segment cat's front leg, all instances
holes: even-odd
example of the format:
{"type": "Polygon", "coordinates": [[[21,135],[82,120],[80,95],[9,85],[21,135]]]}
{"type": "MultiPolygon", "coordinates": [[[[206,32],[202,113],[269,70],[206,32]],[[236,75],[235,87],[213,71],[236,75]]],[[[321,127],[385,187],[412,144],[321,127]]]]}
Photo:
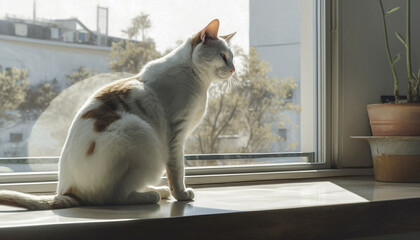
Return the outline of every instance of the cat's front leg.
{"type": "Polygon", "coordinates": [[[195,195],[193,190],[190,188],[186,188],[185,183],[185,175],[184,164],[183,147],[181,146],[177,146],[172,153],[170,158],[167,164],[166,170],[170,189],[172,194],[177,200],[184,201],[193,200],[195,195]]]}

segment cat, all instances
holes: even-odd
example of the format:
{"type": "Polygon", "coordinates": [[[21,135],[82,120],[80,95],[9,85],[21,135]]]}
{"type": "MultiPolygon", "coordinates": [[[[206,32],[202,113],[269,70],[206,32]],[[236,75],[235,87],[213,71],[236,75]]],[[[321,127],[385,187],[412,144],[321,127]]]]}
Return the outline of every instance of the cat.
{"type": "Polygon", "coordinates": [[[154,204],[171,195],[179,201],[193,200],[195,196],[194,191],[185,185],[183,142],[199,124],[205,114],[207,105],[207,90],[212,82],[228,80],[235,72],[230,42],[235,33],[218,37],[219,19],[214,19],[203,30],[193,35],[177,48],[162,58],[150,62],[134,77],[118,80],[101,88],[89,98],[76,114],[68,133],[59,161],[59,179],[56,196],[39,196],[6,190],[0,191],[0,204],[25,208],[29,210],[40,210],[92,205],[154,204]],[[149,187],[158,183],[165,169],[170,187],[149,187]]]}

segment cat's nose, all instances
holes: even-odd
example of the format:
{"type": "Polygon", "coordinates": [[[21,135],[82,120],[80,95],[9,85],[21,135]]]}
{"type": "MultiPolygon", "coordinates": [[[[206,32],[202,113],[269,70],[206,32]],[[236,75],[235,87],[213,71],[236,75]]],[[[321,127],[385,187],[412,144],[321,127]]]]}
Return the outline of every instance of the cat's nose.
{"type": "Polygon", "coordinates": [[[234,67],[233,69],[232,67],[230,70],[231,73],[234,73],[235,71],[234,67]]]}

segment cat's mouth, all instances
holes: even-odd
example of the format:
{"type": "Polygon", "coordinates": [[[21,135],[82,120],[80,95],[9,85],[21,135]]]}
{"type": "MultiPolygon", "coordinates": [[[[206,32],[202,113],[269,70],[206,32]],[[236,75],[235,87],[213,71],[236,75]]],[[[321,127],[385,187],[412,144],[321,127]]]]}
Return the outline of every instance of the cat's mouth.
{"type": "Polygon", "coordinates": [[[224,80],[225,80],[231,77],[235,72],[235,70],[227,69],[219,69],[217,73],[218,77],[224,80]]]}

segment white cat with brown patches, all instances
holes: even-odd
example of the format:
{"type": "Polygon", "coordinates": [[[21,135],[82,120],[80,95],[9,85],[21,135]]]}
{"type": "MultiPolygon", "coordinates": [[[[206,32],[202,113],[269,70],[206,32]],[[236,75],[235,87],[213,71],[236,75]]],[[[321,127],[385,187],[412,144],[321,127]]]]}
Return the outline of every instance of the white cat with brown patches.
{"type": "Polygon", "coordinates": [[[76,115],[71,126],[60,158],[58,191],[56,196],[37,196],[11,191],[0,191],[0,204],[21,207],[33,210],[64,208],[87,205],[115,205],[156,203],[172,194],[177,200],[194,200],[194,190],[185,187],[184,172],[184,157],[183,150],[185,138],[197,127],[206,111],[208,86],[213,82],[226,80],[234,73],[233,56],[228,43],[234,34],[218,37],[219,22],[216,18],[201,31],[188,39],[179,47],[164,57],[148,63],[136,77],[119,80],[100,89],[86,102],[76,115]],[[158,183],[165,169],[168,177],[169,187],[159,188],[148,187],[158,183]]]}

